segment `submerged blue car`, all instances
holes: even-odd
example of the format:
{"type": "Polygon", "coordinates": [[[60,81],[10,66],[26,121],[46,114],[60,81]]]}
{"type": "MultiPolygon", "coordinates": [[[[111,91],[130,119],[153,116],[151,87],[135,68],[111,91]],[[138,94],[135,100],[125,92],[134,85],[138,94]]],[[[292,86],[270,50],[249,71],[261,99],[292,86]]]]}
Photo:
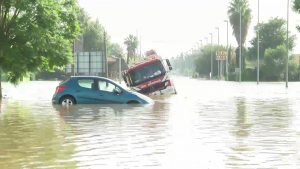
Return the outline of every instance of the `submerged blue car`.
{"type": "Polygon", "coordinates": [[[122,87],[115,82],[107,78],[94,76],[74,76],[65,81],[61,82],[56,88],[55,94],[54,94],[52,99],[52,103],[57,104],[65,105],[82,104],[111,104],[115,103],[120,104],[144,104],[153,103],[152,99],[146,96],[139,93],[128,90],[122,87]]]}

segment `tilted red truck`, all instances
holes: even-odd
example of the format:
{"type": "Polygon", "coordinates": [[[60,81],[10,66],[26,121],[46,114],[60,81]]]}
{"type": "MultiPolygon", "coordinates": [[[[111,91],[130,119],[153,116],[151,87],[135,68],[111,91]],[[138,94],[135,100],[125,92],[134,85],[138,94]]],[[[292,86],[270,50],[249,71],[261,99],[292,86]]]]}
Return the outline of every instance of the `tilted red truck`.
{"type": "Polygon", "coordinates": [[[122,73],[123,77],[124,80],[127,86],[136,91],[143,94],[150,95],[174,94],[176,94],[176,90],[174,85],[170,77],[169,73],[172,69],[172,67],[168,59],[162,59],[154,53],[148,54],[147,59],[131,67],[127,70],[122,73]]]}

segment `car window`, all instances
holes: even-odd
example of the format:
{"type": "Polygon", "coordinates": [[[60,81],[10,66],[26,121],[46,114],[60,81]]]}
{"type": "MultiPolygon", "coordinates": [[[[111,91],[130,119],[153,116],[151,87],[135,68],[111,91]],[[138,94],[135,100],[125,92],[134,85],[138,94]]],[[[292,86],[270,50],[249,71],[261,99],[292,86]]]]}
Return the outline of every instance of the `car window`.
{"type": "Polygon", "coordinates": [[[99,90],[103,91],[112,92],[113,92],[116,87],[115,85],[107,81],[105,81],[99,80],[99,90]]]}
{"type": "Polygon", "coordinates": [[[94,80],[92,79],[79,79],[78,81],[78,85],[81,87],[85,88],[92,89],[94,80]]]}

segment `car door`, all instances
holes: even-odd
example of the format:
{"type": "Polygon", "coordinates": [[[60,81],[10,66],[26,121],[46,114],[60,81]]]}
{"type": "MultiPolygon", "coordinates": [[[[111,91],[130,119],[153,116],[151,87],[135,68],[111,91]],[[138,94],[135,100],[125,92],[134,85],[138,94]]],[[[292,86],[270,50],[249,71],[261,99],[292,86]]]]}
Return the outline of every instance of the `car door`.
{"type": "Polygon", "coordinates": [[[98,82],[98,101],[101,103],[106,104],[121,103],[125,103],[126,101],[122,95],[122,90],[117,86],[111,82],[104,79],[99,79],[98,82]]]}
{"type": "Polygon", "coordinates": [[[98,96],[96,91],[98,90],[97,83],[97,82],[95,79],[91,78],[81,78],[77,80],[78,88],[76,89],[76,93],[78,101],[78,103],[91,104],[95,104],[99,103],[98,96]]]}

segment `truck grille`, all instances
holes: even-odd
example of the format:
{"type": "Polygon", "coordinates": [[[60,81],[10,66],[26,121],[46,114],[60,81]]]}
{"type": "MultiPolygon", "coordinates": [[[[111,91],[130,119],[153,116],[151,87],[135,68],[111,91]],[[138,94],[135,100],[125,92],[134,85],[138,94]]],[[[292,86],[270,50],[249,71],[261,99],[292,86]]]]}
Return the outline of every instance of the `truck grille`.
{"type": "Polygon", "coordinates": [[[165,89],[166,88],[165,83],[166,82],[161,82],[163,83],[158,83],[148,87],[140,90],[140,93],[147,94],[149,94],[156,91],[165,89]]]}

